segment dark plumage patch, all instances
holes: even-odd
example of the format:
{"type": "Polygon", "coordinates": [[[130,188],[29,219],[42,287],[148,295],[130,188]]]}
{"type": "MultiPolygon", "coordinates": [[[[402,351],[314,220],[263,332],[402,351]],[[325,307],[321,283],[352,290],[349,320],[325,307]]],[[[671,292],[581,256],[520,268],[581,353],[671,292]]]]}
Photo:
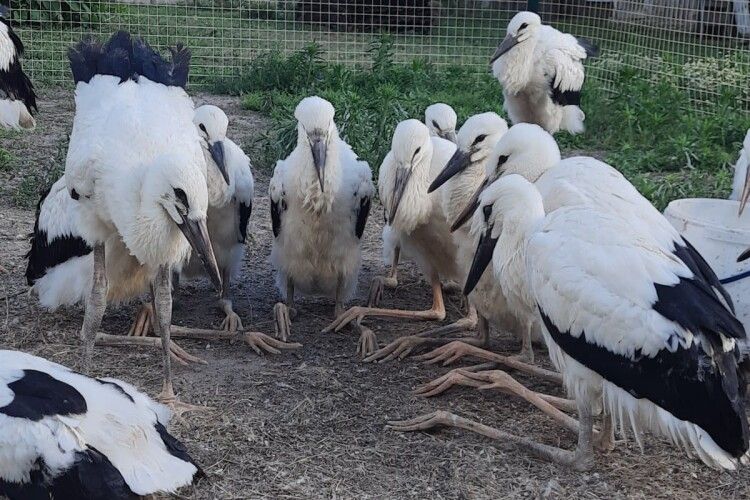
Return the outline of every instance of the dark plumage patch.
{"type": "Polygon", "coordinates": [[[281,227],[281,212],[282,208],[281,205],[282,201],[275,201],[271,200],[271,214],[272,226],[274,237],[278,237],[281,227]]]}
{"type": "Polygon", "coordinates": [[[357,210],[357,216],[355,228],[355,233],[357,238],[361,239],[364,231],[369,214],[371,206],[371,200],[369,196],[361,198],[359,207],[357,210]]]}
{"type": "Polygon", "coordinates": [[[4,18],[0,17],[0,22],[7,27],[8,35],[13,44],[15,54],[11,59],[7,70],[0,70],[0,89],[7,94],[9,99],[22,101],[30,113],[37,111],[36,96],[33,85],[28,77],[23,71],[19,58],[23,55],[24,49],[23,43],[11,27],[8,21],[4,18]]]}
{"type": "Polygon", "coordinates": [[[702,281],[719,292],[728,305],[732,313],[735,313],[734,305],[731,296],[724,287],[711,267],[689,241],[683,238],[682,239],[683,246],[678,242],[675,243],[675,249],[674,254],[681,260],[682,260],[695,276],[695,279],[702,281]]]}
{"type": "Polygon", "coordinates": [[[554,82],[554,78],[550,81],[551,89],[551,99],[557,104],[561,106],[573,105],[580,106],[581,100],[581,94],[580,90],[572,90],[562,91],[557,87],[552,86],[552,82],[554,82]]]}
{"type": "Polygon", "coordinates": [[[193,464],[197,469],[194,479],[205,477],[205,473],[197,463],[192,458],[188,453],[184,444],[171,435],[161,423],[157,421],[155,424],[155,428],[162,440],[168,452],[172,455],[186,462],[193,464]]]}
{"type": "Polygon", "coordinates": [[[103,385],[107,385],[112,387],[118,391],[121,395],[128,399],[131,403],[135,403],[133,397],[124,390],[121,386],[116,383],[111,381],[107,381],[97,378],[96,381],[103,385]]]}
{"type": "Polygon", "coordinates": [[[39,218],[41,206],[45,198],[49,195],[50,188],[42,195],[37,205],[34,229],[30,239],[31,247],[25,256],[28,260],[25,276],[29,286],[33,285],[37,280],[45,275],[48,270],[75,257],[86,255],[93,250],[82,238],[75,236],[61,236],[49,241],[46,230],[40,229],[40,222],[39,218]]]}
{"type": "Polygon", "coordinates": [[[134,500],[140,498],[127,485],[122,475],[109,460],[108,458],[93,447],[89,447],[85,452],[77,452],[73,466],[61,475],[53,479],[50,487],[53,499],[119,500],[134,500]]]}
{"type": "Polygon", "coordinates": [[[6,481],[0,478],[0,498],[8,498],[8,500],[50,500],[50,493],[43,474],[41,470],[40,460],[37,460],[29,474],[29,481],[24,483],[18,483],[6,481]]]}
{"type": "Polygon", "coordinates": [[[13,400],[4,407],[0,408],[0,412],[10,417],[22,418],[34,421],[38,421],[47,416],[60,415],[80,415],[86,413],[87,409],[86,401],[79,391],[69,384],[60,381],[44,372],[28,369],[23,371],[24,375],[19,379],[6,385],[14,394],[13,400]]]}
{"type": "Polygon", "coordinates": [[[580,37],[576,37],[578,44],[584,49],[586,53],[588,58],[593,58],[599,56],[600,51],[599,47],[589,40],[585,38],[580,37]]]}
{"type": "Polygon", "coordinates": [[[168,62],[146,42],[139,38],[133,39],[126,31],[117,31],[104,46],[90,36],[69,49],[68,54],[71,69],[75,83],[89,82],[95,74],[117,76],[121,81],[130,80],[137,81],[140,75],[152,81],[169,86],[185,87],[187,83],[191,53],[184,45],[178,44],[176,48],[168,48],[172,56],[168,62]]]}
{"type": "Polygon", "coordinates": [[[246,242],[248,224],[252,211],[252,202],[245,204],[244,202],[239,204],[239,231],[240,237],[239,242],[242,243],[246,242]]]}
{"type": "Polygon", "coordinates": [[[679,348],[673,353],[664,348],[653,357],[643,356],[638,349],[633,357],[622,356],[586,340],[585,332],[575,338],[569,331],[561,332],[540,307],[541,317],[553,340],[565,353],[638,399],[646,399],[671,413],[676,418],[694,423],[706,431],[723,450],[735,457],[741,457],[748,449],[748,424],[739,382],[736,360],[733,352],[724,353],[719,346],[714,344],[714,353],[711,357],[702,347],[695,343],[688,349],[679,348]]]}

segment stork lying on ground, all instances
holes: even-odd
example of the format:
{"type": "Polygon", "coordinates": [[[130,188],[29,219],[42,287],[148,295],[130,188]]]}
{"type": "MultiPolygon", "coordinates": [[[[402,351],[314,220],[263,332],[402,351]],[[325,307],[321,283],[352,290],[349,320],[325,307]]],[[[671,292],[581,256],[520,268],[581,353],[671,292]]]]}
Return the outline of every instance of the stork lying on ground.
{"type": "Polygon", "coordinates": [[[131,385],[116,379],[97,379],[78,374],[65,367],[22,352],[2,350],[0,354],[0,496],[11,500],[52,499],[131,499],[158,493],[173,493],[204,475],[182,444],[165,430],[171,415],[168,408],[155,402],[131,385]]]}
{"type": "Polygon", "coordinates": [[[565,206],[546,214],[539,189],[519,175],[508,175],[491,184],[480,196],[479,208],[473,217],[472,230],[482,233],[465,291],[469,292],[492,259],[496,278],[503,287],[516,286],[530,309],[537,309],[544,325],[543,334],[554,363],[563,374],[567,391],[576,399],[579,417],[577,449],[571,452],[513,435],[442,411],[406,422],[390,422],[391,427],[401,430],[422,430],[441,425],[461,427],[512,443],[540,457],[581,470],[594,466],[592,416],[603,408],[612,415],[622,434],[628,426],[642,445],[644,429],[662,435],[714,468],[733,469],[750,461],[748,450],[748,425],[744,402],[744,381],[737,367],[737,341],[746,337],[743,327],[713,288],[713,284],[695,274],[678,253],[668,251],[652,229],[590,203],[565,206]]]}
{"type": "Polygon", "coordinates": [[[91,291],[87,298],[82,334],[84,342],[84,370],[89,371],[95,341],[136,345],[140,339],[97,334],[106,305],[107,290],[105,244],[110,238],[119,237],[127,249],[145,269],[152,282],[156,329],[161,337],[164,350],[164,387],[159,399],[175,405],[169,352],[172,302],[171,293],[171,271],[187,259],[192,248],[203,261],[217,290],[221,290],[221,279],[210,244],[206,224],[208,197],[206,185],[206,165],[200,146],[200,138],[192,121],[194,113],[192,101],[183,88],[187,81],[190,52],[182,46],[173,49],[171,61],[167,61],[140,39],[133,40],[127,32],[117,32],[104,46],[89,37],[68,51],[76,89],[76,110],[65,169],[65,180],[71,197],[80,202],[79,227],[84,240],[93,248],[93,274],[91,291]]]}
{"type": "Polygon", "coordinates": [[[0,89],[4,95],[0,100],[0,126],[13,129],[31,129],[35,127],[35,121],[32,114],[37,110],[35,90],[32,83],[22,69],[20,59],[23,55],[24,49],[23,43],[10,25],[10,13],[7,7],[0,5],[0,89]]]}
{"type": "Polygon", "coordinates": [[[563,33],[548,25],[542,25],[540,17],[535,13],[523,11],[515,15],[509,22],[506,35],[491,58],[492,71],[503,87],[504,107],[513,124],[524,122],[538,124],[550,133],[554,133],[561,129],[574,134],[583,132],[585,115],[580,108],[582,87],[584,82],[583,60],[598,55],[598,48],[586,40],[563,33]]]}
{"type": "Polygon", "coordinates": [[[359,160],[349,145],[340,138],[334,119],[335,110],[329,102],[316,96],[303,99],[295,109],[298,136],[297,146],[287,158],[277,163],[269,187],[274,238],[271,259],[276,271],[276,283],[286,303],[277,303],[274,309],[277,337],[287,340],[291,330],[291,319],[295,315],[294,304],[295,291],[308,295],[323,295],[335,298],[335,316],[341,313],[344,304],[355,291],[361,263],[361,240],[369,213],[374,190],[371,170],[366,162],[359,160]]]}

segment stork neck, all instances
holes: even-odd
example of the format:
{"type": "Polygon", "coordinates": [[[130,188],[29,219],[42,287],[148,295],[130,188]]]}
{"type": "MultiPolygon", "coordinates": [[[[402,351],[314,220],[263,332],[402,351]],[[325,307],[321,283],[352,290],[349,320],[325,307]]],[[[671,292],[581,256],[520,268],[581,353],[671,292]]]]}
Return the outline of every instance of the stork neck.
{"type": "Polygon", "coordinates": [[[500,81],[505,92],[512,94],[516,94],[522,90],[531,80],[533,71],[536,65],[534,54],[537,43],[536,38],[533,37],[520,43],[508,52],[499,58],[493,65],[493,71],[495,75],[500,81]]]}
{"type": "Polygon", "coordinates": [[[320,183],[307,137],[300,132],[298,140],[298,148],[301,159],[302,168],[299,174],[299,187],[303,202],[303,206],[307,209],[317,213],[330,211],[335,195],[341,183],[340,144],[340,139],[335,129],[330,132],[326,153],[326,160],[323,186],[325,190],[321,191],[320,183]]]}
{"type": "Polygon", "coordinates": [[[391,224],[403,232],[410,233],[418,226],[428,221],[432,208],[432,195],[427,192],[431,181],[430,174],[433,152],[431,138],[424,147],[426,152],[421,159],[412,166],[412,174],[406,187],[395,219],[391,224]]]}

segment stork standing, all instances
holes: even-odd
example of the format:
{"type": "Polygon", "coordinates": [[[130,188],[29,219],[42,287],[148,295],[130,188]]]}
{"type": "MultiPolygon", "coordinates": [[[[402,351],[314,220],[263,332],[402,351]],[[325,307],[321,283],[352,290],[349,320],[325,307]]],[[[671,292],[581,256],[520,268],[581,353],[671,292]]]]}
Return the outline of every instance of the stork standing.
{"type": "Polygon", "coordinates": [[[119,380],[91,378],[72,371],[66,367],[22,352],[2,350],[0,354],[0,496],[15,500],[47,498],[66,499],[108,498],[125,500],[158,493],[173,493],[204,475],[183,444],[165,430],[172,413],[167,407],[155,402],[131,385],[119,380]]]}
{"type": "Polygon", "coordinates": [[[0,126],[13,129],[31,129],[35,127],[35,120],[32,114],[37,110],[35,90],[32,83],[22,69],[20,59],[23,55],[24,49],[23,43],[11,27],[9,11],[6,6],[0,5],[0,89],[4,93],[4,97],[0,99],[0,126]]]}
{"type": "Polygon", "coordinates": [[[276,283],[286,302],[275,305],[274,312],[278,337],[286,341],[291,329],[291,319],[295,315],[294,304],[295,290],[307,295],[323,295],[335,298],[335,315],[341,314],[344,301],[349,300],[355,289],[361,264],[361,241],[374,192],[371,170],[366,162],[359,160],[349,145],[340,138],[334,119],[335,110],[330,102],[316,96],[301,100],[295,111],[298,135],[297,146],[287,158],[277,163],[269,187],[274,238],[271,259],[276,271],[276,283]]]}
{"type": "Polygon", "coordinates": [[[561,129],[575,134],[583,132],[585,115],[580,108],[582,87],[584,82],[583,60],[598,55],[598,48],[586,40],[563,33],[548,25],[542,25],[540,17],[535,13],[523,11],[515,15],[508,24],[506,36],[498,46],[491,59],[492,71],[503,87],[504,107],[513,124],[524,122],[538,124],[552,134],[561,129]]]}
{"type": "Polygon", "coordinates": [[[712,290],[713,285],[695,274],[678,255],[665,249],[661,241],[641,226],[591,204],[567,206],[546,214],[540,190],[519,175],[510,175],[493,183],[483,193],[471,226],[482,234],[465,289],[469,292],[492,259],[496,277],[503,287],[514,286],[531,309],[537,309],[544,325],[543,333],[554,364],[562,371],[568,392],[576,398],[579,417],[579,440],[573,453],[488,427],[442,411],[413,422],[392,424],[403,430],[424,429],[439,425],[451,425],[476,430],[487,436],[511,442],[543,458],[584,470],[594,466],[592,415],[603,408],[613,416],[622,433],[629,426],[640,444],[644,429],[663,435],[713,468],[733,469],[750,461],[743,381],[737,365],[737,341],[746,338],[742,325],[712,290]]]}
{"type": "Polygon", "coordinates": [[[84,240],[93,248],[93,274],[91,291],[87,298],[82,334],[84,342],[84,369],[89,370],[95,341],[137,345],[139,339],[97,334],[106,304],[107,291],[105,245],[110,238],[118,237],[151,278],[157,332],[161,335],[164,352],[164,384],[160,399],[174,405],[170,352],[171,298],[171,274],[174,267],[185,261],[192,249],[200,256],[216,288],[221,290],[221,279],[210,244],[206,223],[207,206],[206,167],[197,130],[192,121],[194,113],[193,104],[184,89],[187,80],[190,52],[181,46],[173,50],[171,61],[166,61],[141,39],[133,40],[127,32],[117,32],[104,46],[92,39],[86,39],[68,51],[76,89],[76,111],[66,164],[65,179],[70,195],[80,202],[79,227],[84,240]]]}

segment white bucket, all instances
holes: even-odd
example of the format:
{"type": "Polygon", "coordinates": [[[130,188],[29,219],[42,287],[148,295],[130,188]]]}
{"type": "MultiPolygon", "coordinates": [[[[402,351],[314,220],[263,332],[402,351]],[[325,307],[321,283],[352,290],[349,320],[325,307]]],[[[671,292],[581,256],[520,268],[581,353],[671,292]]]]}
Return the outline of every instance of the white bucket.
{"type": "MultiPolygon", "coordinates": [[[[699,252],[709,264],[721,280],[733,277],[750,269],[750,259],[740,263],[736,262],[737,257],[750,246],[750,204],[741,217],[737,216],[739,203],[733,200],[693,198],[674,200],[667,207],[664,214],[669,221],[699,252]]],[[[750,276],[724,285],[734,301],[737,316],[746,328],[750,332],[750,276]]]]}

